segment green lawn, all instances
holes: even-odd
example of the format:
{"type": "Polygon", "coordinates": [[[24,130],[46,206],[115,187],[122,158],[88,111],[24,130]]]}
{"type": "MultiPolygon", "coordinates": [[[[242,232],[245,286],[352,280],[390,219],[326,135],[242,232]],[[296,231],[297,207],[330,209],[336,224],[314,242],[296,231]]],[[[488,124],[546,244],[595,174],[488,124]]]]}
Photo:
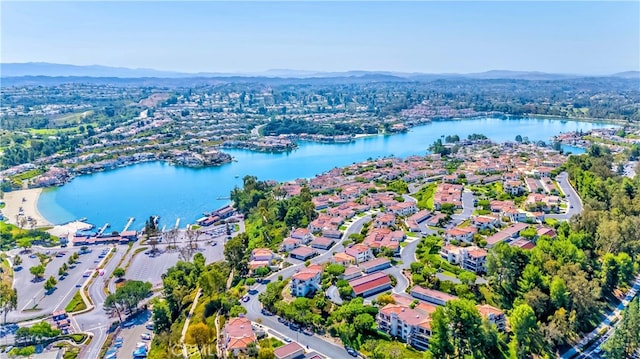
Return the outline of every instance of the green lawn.
{"type": "Polygon", "coordinates": [[[79,289],[74,295],[72,299],[69,303],[65,308],[66,311],[70,313],[86,309],[86,305],[82,299],[79,289]]]}

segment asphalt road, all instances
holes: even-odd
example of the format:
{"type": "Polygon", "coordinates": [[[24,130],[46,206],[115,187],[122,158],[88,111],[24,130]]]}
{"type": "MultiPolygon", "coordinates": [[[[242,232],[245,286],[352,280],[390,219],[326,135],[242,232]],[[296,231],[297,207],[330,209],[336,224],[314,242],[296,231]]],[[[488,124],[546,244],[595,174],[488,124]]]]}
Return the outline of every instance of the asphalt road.
{"type": "Polygon", "coordinates": [[[95,307],[94,309],[86,313],[72,316],[72,322],[76,328],[83,332],[93,333],[93,338],[88,346],[83,351],[83,356],[89,358],[97,358],[103,343],[106,339],[108,328],[115,319],[108,316],[103,309],[105,299],[107,295],[103,289],[106,281],[117,266],[126,251],[127,246],[116,246],[116,251],[107,263],[103,266],[104,276],[99,276],[94,280],[89,288],[89,295],[95,307]]]}
{"type": "Polygon", "coordinates": [[[463,209],[462,213],[458,214],[454,214],[452,217],[452,222],[453,226],[454,226],[466,220],[471,217],[475,208],[474,201],[475,203],[475,198],[472,192],[464,190],[462,194],[462,201],[463,209]]]}
{"type": "Polygon", "coordinates": [[[568,173],[562,171],[556,178],[558,184],[560,188],[565,195],[568,203],[568,208],[566,212],[561,214],[549,214],[545,217],[561,220],[567,220],[576,215],[582,212],[583,207],[582,202],[579,196],[573,188],[569,182],[568,177],[568,173]]]}

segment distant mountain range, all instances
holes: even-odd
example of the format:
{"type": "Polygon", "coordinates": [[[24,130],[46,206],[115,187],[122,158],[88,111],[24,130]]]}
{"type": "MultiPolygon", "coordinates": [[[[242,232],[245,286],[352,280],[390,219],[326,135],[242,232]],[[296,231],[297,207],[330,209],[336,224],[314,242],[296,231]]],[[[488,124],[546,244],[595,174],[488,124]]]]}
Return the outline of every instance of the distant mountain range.
{"type": "MultiPolygon", "coordinates": [[[[555,80],[571,78],[594,77],[585,75],[567,74],[557,74],[538,72],[495,70],[480,73],[458,74],[454,73],[440,74],[414,73],[379,71],[364,71],[324,72],[281,69],[274,69],[258,73],[220,73],[210,72],[190,73],[140,68],[136,69],[95,65],[85,66],[39,62],[29,63],[0,63],[0,78],[35,76],[58,77],[94,77],[127,78],[217,78],[239,77],[296,78],[302,79],[309,78],[374,78],[379,81],[389,80],[408,81],[418,81],[457,78],[484,79],[513,79],[536,80],[555,80]]],[[[628,71],[599,77],[614,77],[632,79],[640,79],[640,71],[628,71]]]]}

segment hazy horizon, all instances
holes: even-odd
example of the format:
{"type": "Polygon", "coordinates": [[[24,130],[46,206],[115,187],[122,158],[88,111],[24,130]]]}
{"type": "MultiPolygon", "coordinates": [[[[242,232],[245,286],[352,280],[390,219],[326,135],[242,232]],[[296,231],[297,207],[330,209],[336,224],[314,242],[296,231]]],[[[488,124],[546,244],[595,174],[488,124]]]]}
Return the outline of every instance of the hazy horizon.
{"type": "Polygon", "coordinates": [[[254,2],[227,3],[223,2],[4,2],[0,3],[2,13],[0,62],[5,63],[43,62],[84,66],[93,65],[191,73],[260,73],[270,70],[284,70],[322,72],[369,71],[433,73],[475,73],[493,70],[524,71],[569,74],[603,75],[640,70],[640,2],[450,2],[412,2],[404,3],[368,2],[286,2],[282,3],[254,2]]]}

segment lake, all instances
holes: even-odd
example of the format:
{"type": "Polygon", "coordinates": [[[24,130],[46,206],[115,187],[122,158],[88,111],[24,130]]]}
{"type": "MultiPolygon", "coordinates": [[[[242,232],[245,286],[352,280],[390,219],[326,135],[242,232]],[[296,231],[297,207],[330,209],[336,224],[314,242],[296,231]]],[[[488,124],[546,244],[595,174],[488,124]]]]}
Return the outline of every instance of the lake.
{"type": "MultiPolygon", "coordinates": [[[[596,123],[534,118],[478,118],[452,121],[438,121],[414,128],[406,133],[389,136],[377,136],[362,138],[347,144],[323,144],[311,142],[300,142],[297,150],[287,153],[264,153],[241,150],[224,150],[234,157],[236,161],[219,167],[197,168],[176,167],[160,162],[145,163],[77,177],[64,186],[45,190],[38,201],[38,209],[50,222],[58,224],[84,217],[97,227],[109,222],[112,226],[110,230],[121,231],[130,216],[137,218],[131,228],[142,229],[145,219],[152,215],[160,215],[160,224],[171,228],[179,217],[181,228],[203,216],[203,212],[209,212],[229,203],[228,196],[234,186],[241,186],[243,175],[253,175],[265,180],[289,181],[298,178],[309,178],[328,170],[372,158],[388,156],[404,157],[415,154],[424,155],[430,144],[442,136],[458,134],[462,139],[473,133],[484,134],[496,142],[513,141],[516,135],[527,136],[531,141],[546,140],[562,132],[607,127],[612,125],[596,123]]],[[[582,154],[582,149],[568,146],[564,150],[582,154]]]]}

